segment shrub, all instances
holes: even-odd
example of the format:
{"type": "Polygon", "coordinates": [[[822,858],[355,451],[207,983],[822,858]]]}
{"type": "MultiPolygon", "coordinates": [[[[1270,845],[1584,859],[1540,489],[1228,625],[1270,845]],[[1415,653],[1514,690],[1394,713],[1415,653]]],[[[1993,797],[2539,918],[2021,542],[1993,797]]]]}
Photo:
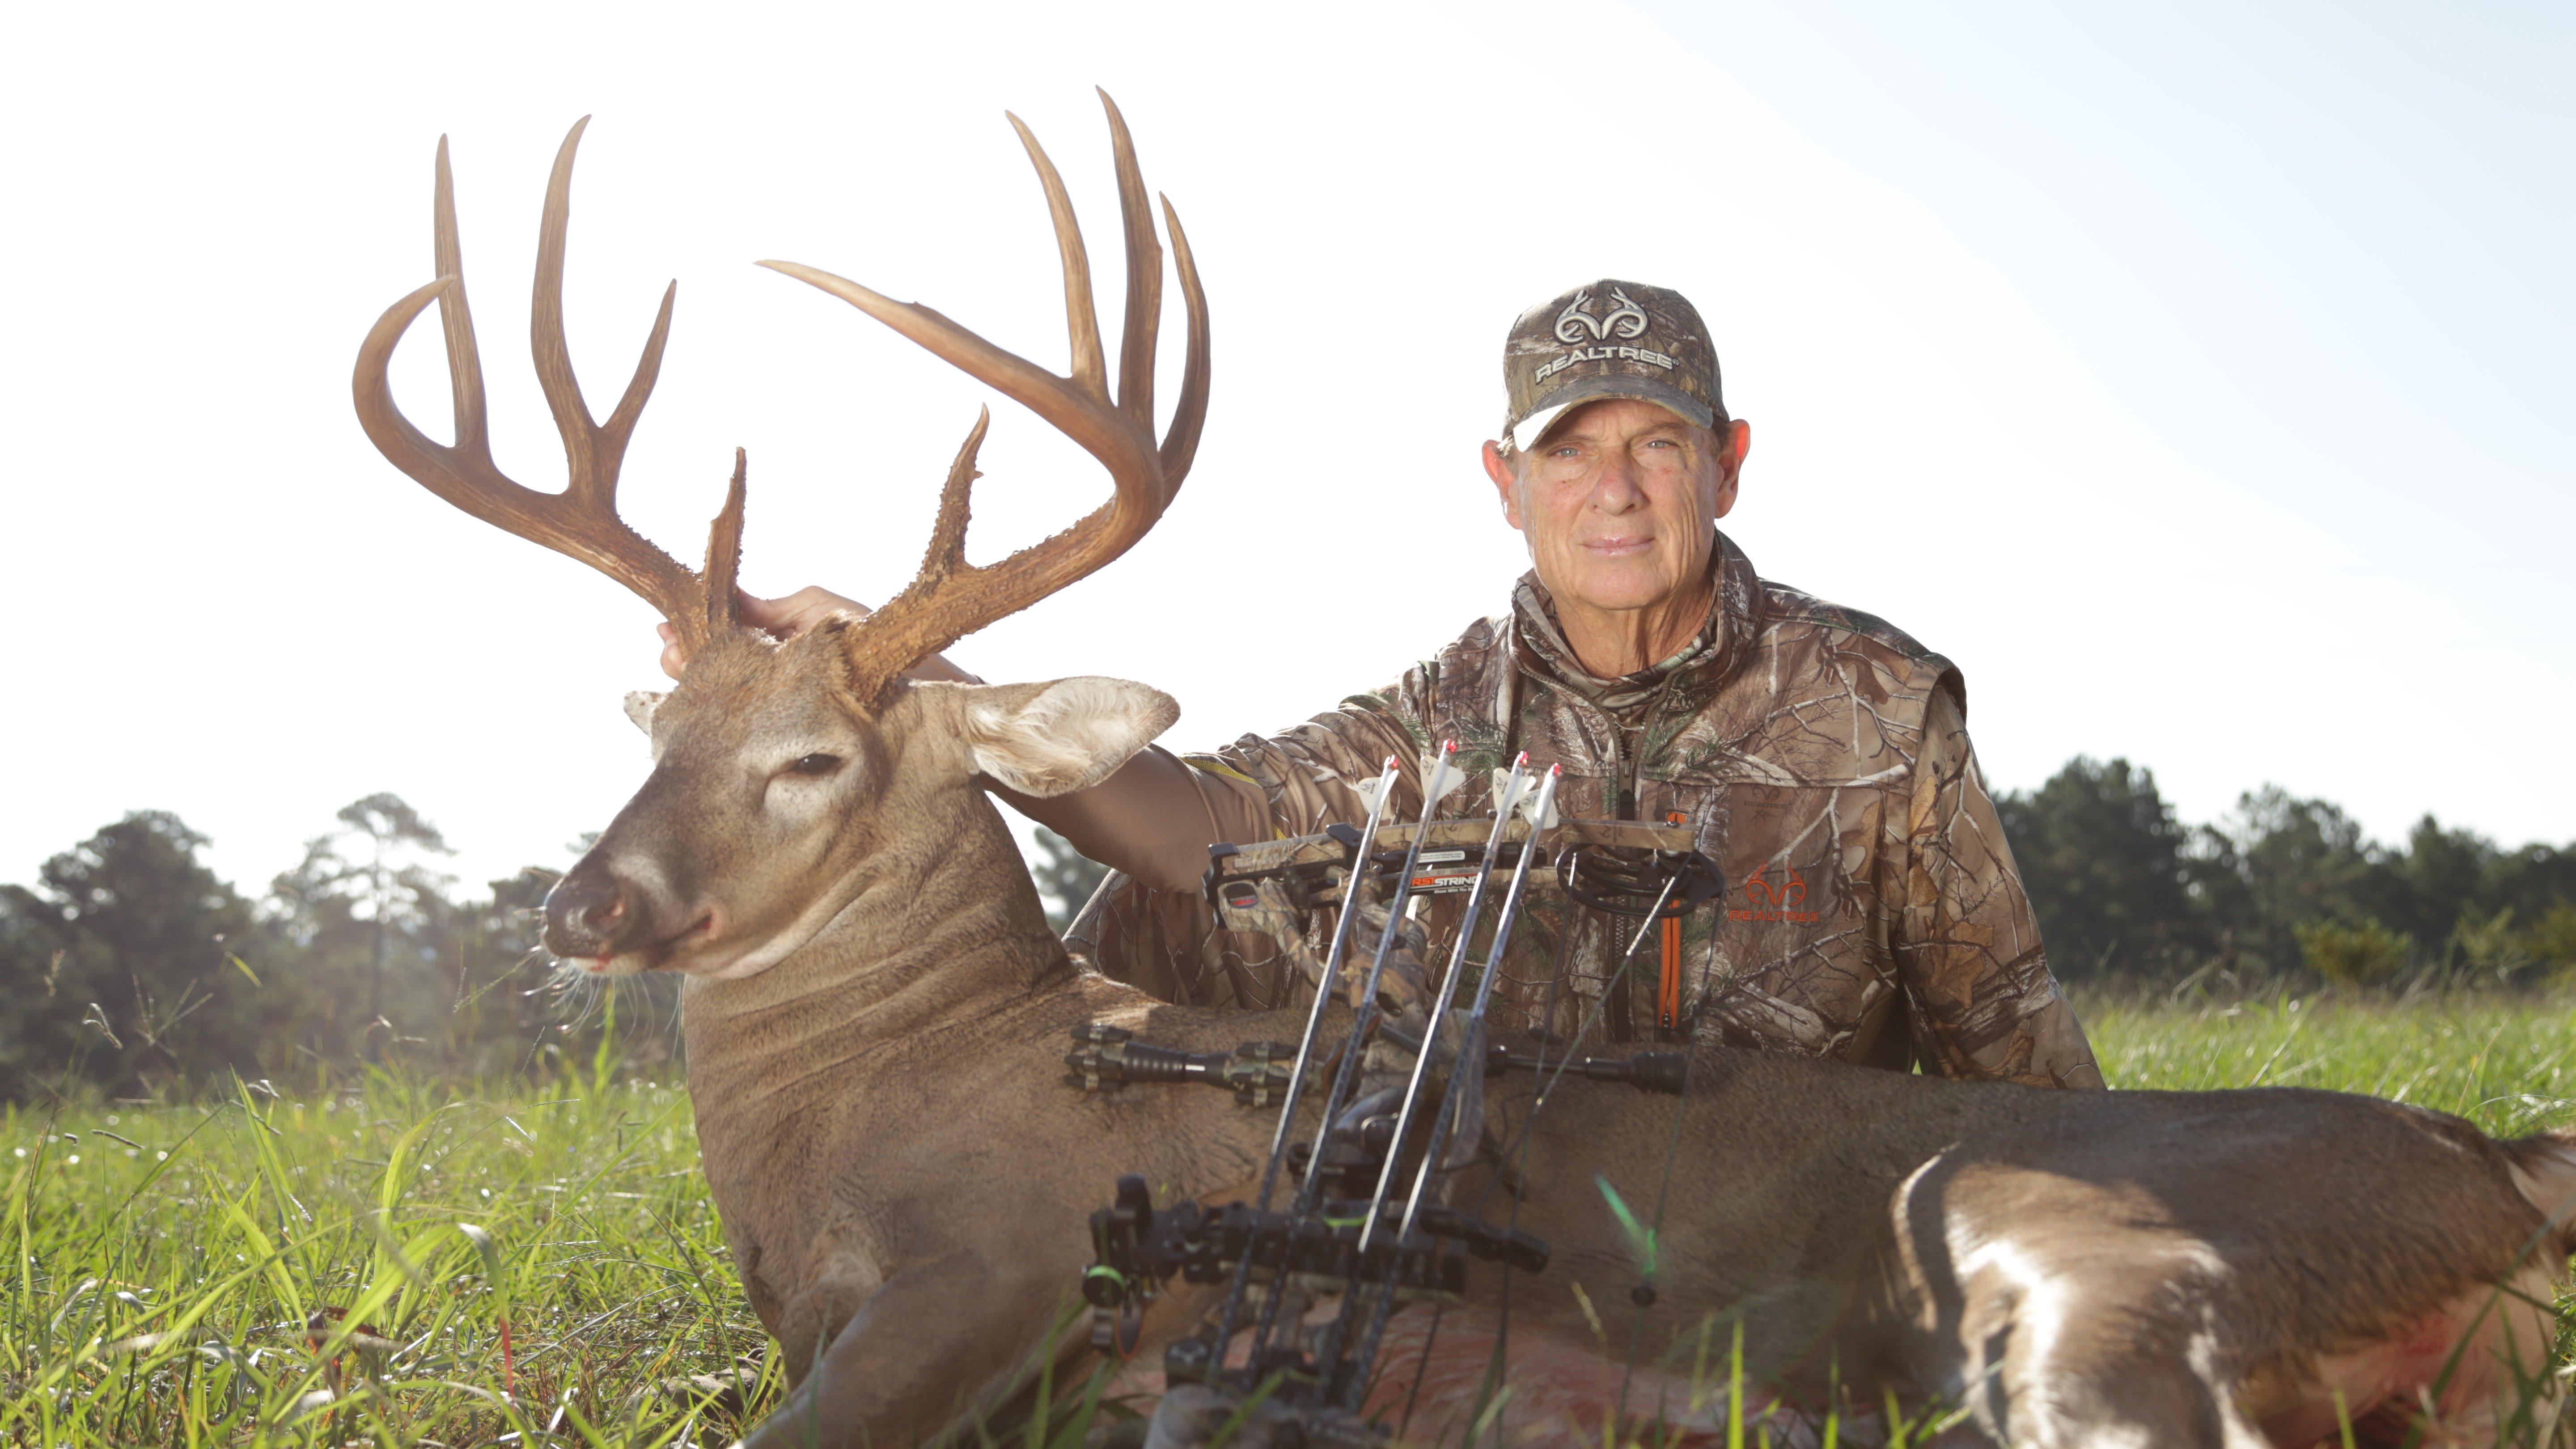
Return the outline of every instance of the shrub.
{"type": "Polygon", "coordinates": [[[2546,969],[2563,972],[2576,965],[2576,905],[2563,900],[2557,902],[2522,934],[2522,947],[2529,955],[2546,969]]]}
{"type": "Polygon", "coordinates": [[[2388,982],[2403,969],[2413,945],[2412,937],[2389,930],[2375,918],[2365,918],[2357,925],[2319,918],[2301,923],[2294,928],[2306,965],[2327,981],[2339,984],[2372,985],[2388,982]]]}
{"type": "Polygon", "coordinates": [[[2469,978],[2488,977],[2509,983],[2515,975],[2534,964],[2525,938],[2528,933],[2514,928],[2515,908],[2507,906],[2489,916],[2473,911],[2462,911],[2450,938],[2455,961],[2469,978]]]}

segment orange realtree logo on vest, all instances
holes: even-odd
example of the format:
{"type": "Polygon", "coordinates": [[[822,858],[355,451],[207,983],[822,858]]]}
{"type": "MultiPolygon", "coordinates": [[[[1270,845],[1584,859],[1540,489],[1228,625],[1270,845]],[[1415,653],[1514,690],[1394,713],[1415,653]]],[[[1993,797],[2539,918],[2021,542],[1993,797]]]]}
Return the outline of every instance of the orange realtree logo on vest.
{"type": "Polygon", "coordinates": [[[1786,870],[1786,883],[1776,884],[1770,880],[1770,870],[1767,866],[1752,874],[1744,883],[1743,892],[1752,907],[1748,909],[1729,909],[1729,920],[1810,923],[1820,919],[1820,913],[1801,909],[1806,898],[1807,890],[1802,874],[1793,868],[1786,870]]]}

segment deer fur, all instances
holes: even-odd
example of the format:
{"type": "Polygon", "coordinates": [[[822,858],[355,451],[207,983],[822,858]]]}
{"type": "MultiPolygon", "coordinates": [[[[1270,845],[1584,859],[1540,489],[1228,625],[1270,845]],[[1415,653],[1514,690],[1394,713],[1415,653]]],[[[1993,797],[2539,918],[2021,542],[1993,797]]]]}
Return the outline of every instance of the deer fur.
{"type": "MultiPolygon", "coordinates": [[[[1486,1153],[1449,1191],[1452,1203],[1496,1216],[1520,1193],[1519,1223],[1556,1246],[1547,1273],[1519,1281],[1510,1309],[1515,1382],[1622,1361],[1632,1318],[1652,1370],[1742,1315],[1749,1375],[1783,1412],[1815,1414],[1834,1402],[1958,1403],[1993,1443],[2307,1444],[2336,1432],[2332,1391],[2369,1433],[2415,1421],[2454,1344],[2471,1341],[2426,1421],[2436,1441],[2472,1442],[2521,1374],[2546,1372],[2550,1316],[2523,1298],[2556,1280],[2575,1247],[2576,1134],[2494,1143],[2457,1118],[2367,1098],[2284,1088],[2198,1094],[2055,1092],[1909,1076],[1801,1057],[1701,1047],[1676,1139],[1673,1098],[1569,1080],[1533,1115],[1527,1077],[1489,1088],[1486,1153]],[[1637,1272],[1594,1183],[1596,1173],[1645,1213],[1676,1141],[1652,1308],[1627,1308],[1637,1272]],[[1616,1333],[1601,1346],[1575,1285],[1616,1333]],[[1499,1153],[1528,1123],[1526,1163],[1499,1153]]],[[[1120,680],[1009,686],[911,684],[871,710],[846,691],[848,659],[827,627],[783,645],[744,634],[702,654],[650,715],[653,773],[549,902],[549,945],[596,971],[682,970],[689,1080],[711,1187],[752,1306],[778,1340],[793,1394],[750,1444],[895,1444],[955,1433],[1026,1380],[1088,1262],[1087,1219],[1125,1172],[1145,1174],[1160,1200],[1238,1196],[1257,1178],[1271,1119],[1202,1088],[1137,1086],[1098,1096],[1065,1085],[1059,1060],[1072,1027],[1103,1020],[1193,1051],[1296,1035],[1298,1013],[1236,1014],[1173,1007],[1074,967],[1053,935],[982,780],[1041,795],[1098,780],[1173,719],[1168,698],[1120,680]],[[839,761],[828,774],[794,773],[817,755],[839,761]]],[[[1146,1354],[1186,1327],[1205,1299],[1178,1293],[1149,1318],[1146,1354]]],[[[1484,1268],[1458,1322],[1495,1312],[1498,1270],[1484,1268]]],[[[1467,1411],[1432,1394],[1417,1428],[1467,1411]]]]}

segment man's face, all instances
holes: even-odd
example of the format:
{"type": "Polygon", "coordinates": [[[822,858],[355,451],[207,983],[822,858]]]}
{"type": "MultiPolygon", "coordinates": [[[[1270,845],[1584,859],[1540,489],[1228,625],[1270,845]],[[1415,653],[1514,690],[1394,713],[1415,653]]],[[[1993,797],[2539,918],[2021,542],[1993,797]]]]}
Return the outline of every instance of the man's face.
{"type": "Polygon", "coordinates": [[[1739,467],[1750,440],[1746,423],[1734,421],[1723,439],[1650,402],[1609,398],[1570,409],[1524,458],[1508,459],[1490,442],[1484,457],[1510,524],[1524,533],[1541,580],[1563,608],[1614,613],[1651,609],[1697,589],[1709,562],[1715,520],[1728,514],[1736,498],[1739,467]]]}

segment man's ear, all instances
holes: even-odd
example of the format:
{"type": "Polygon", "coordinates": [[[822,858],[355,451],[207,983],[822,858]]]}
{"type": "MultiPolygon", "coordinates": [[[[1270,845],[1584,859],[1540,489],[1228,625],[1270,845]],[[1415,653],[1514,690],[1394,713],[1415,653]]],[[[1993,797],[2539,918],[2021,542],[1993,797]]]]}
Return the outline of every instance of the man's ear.
{"type": "Polygon", "coordinates": [[[1737,501],[1741,468],[1750,451],[1751,428],[1744,419],[1734,419],[1726,433],[1715,438],[1718,451],[1715,459],[1718,478],[1718,484],[1712,517],[1722,519],[1731,511],[1737,501]]]}
{"type": "Polygon", "coordinates": [[[633,691],[624,696],[623,707],[626,716],[650,739],[652,732],[652,722],[656,710],[668,696],[667,692],[645,691],[633,691]]]}
{"type": "Polygon", "coordinates": [[[1499,500],[1508,524],[1516,530],[1525,528],[1519,513],[1518,469],[1514,458],[1504,455],[1500,442],[1488,440],[1483,446],[1482,460],[1486,473],[1498,490],[1499,500]]]}
{"type": "Polygon", "coordinates": [[[1035,684],[955,687],[961,701],[960,730],[976,770],[1011,790],[1041,798],[1066,794],[1099,783],[1178,719],[1179,707],[1170,697],[1147,686],[1113,678],[1086,676],[1035,684]]]}

